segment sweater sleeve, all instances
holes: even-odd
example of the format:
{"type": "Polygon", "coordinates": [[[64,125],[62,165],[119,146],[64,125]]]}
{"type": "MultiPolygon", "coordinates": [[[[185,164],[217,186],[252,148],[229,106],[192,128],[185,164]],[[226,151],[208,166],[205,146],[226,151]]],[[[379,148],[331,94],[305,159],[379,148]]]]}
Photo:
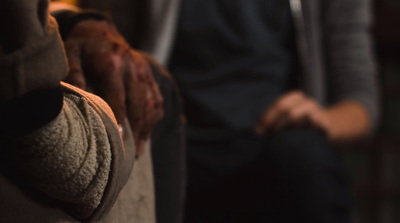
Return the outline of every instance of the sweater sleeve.
{"type": "MultiPolygon", "coordinates": [[[[60,207],[68,213],[78,219],[92,220],[97,221],[109,212],[122,188],[125,184],[133,167],[134,155],[134,148],[124,148],[115,118],[111,110],[105,102],[98,97],[64,83],[59,83],[66,75],[67,67],[62,44],[57,29],[57,25],[54,19],[39,15],[38,19],[45,17],[47,22],[42,23],[45,35],[41,38],[35,39],[12,52],[0,56],[0,93],[1,117],[0,156],[2,162],[0,170],[11,178],[23,183],[23,187],[38,191],[43,195],[59,201],[60,207]],[[18,128],[19,124],[30,128],[18,128]],[[12,134],[8,134],[11,128],[15,130],[12,134]]],[[[27,5],[39,4],[39,13],[47,14],[47,0],[26,0],[27,5]]]]}
{"type": "Polygon", "coordinates": [[[134,152],[131,147],[126,151],[123,147],[116,123],[111,111],[107,104],[98,97],[82,91],[63,83],[64,101],[60,114],[48,124],[28,134],[8,140],[7,152],[17,173],[27,182],[38,190],[61,202],[63,208],[66,212],[79,219],[100,218],[107,213],[112,206],[119,192],[127,180],[133,165],[134,152]]]}
{"type": "Polygon", "coordinates": [[[375,128],[377,124],[379,116],[379,95],[377,83],[377,70],[376,61],[374,57],[373,46],[370,31],[372,18],[371,11],[371,0],[329,0],[325,2],[325,24],[327,55],[329,78],[328,82],[330,86],[331,92],[330,98],[335,102],[346,100],[357,102],[365,108],[369,113],[371,120],[371,130],[375,128]]]}

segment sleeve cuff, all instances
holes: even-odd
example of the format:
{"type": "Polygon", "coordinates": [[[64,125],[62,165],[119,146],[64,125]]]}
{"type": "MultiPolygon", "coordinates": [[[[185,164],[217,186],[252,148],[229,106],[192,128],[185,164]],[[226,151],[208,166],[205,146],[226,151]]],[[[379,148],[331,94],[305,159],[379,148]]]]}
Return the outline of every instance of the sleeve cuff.
{"type": "Polygon", "coordinates": [[[64,40],[65,38],[77,23],[84,20],[92,19],[101,21],[102,20],[112,22],[112,21],[111,17],[104,13],[100,11],[96,10],[85,10],[77,12],[78,11],[66,10],[59,10],[51,13],[56,19],[59,25],[59,31],[62,38],[64,40]]]}

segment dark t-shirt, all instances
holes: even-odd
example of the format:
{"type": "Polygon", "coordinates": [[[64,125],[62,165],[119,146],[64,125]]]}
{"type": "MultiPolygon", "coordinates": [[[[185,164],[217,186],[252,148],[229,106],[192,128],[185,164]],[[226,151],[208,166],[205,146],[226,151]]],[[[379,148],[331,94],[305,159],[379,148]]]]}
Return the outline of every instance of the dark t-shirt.
{"type": "Polygon", "coordinates": [[[169,67],[178,82],[185,100],[185,107],[188,120],[188,138],[207,139],[207,140],[224,138],[251,129],[264,110],[279,96],[289,88],[290,81],[296,68],[296,58],[293,29],[288,1],[270,0],[185,0],[182,5],[175,44],[169,67]]]}

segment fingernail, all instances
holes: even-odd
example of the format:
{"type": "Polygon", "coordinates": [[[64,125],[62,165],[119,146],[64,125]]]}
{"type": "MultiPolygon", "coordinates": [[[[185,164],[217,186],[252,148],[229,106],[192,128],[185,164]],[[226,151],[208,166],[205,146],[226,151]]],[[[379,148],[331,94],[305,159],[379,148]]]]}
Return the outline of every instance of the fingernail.
{"type": "Polygon", "coordinates": [[[119,127],[119,131],[121,136],[124,136],[124,130],[121,124],[119,124],[118,127],[119,127]]]}

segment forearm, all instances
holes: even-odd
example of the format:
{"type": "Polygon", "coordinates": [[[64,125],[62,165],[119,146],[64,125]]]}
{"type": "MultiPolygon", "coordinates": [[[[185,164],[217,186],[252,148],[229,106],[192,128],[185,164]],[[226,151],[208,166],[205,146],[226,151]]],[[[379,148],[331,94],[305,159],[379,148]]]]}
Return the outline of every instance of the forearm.
{"type": "Polygon", "coordinates": [[[338,142],[348,141],[358,139],[367,134],[367,133],[371,127],[371,118],[369,114],[365,108],[360,104],[356,102],[350,101],[343,101],[325,110],[329,121],[329,127],[327,133],[328,137],[333,141],[338,142]]]}
{"type": "Polygon", "coordinates": [[[327,65],[329,89],[329,97],[332,103],[337,103],[343,101],[352,101],[363,107],[368,114],[370,123],[368,131],[372,131],[376,128],[379,117],[379,94],[377,80],[377,68],[373,50],[373,45],[370,30],[372,18],[371,11],[371,0],[331,0],[327,2],[325,19],[324,23],[325,29],[327,65]]]}

